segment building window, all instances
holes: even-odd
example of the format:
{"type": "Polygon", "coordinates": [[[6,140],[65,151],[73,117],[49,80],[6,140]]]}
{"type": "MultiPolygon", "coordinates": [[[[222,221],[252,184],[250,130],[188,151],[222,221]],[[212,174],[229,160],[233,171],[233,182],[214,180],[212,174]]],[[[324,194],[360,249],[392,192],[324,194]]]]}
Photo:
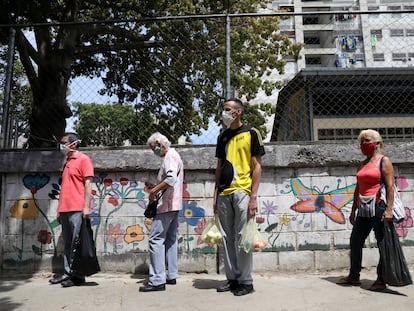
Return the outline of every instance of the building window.
{"type": "Polygon", "coordinates": [[[406,36],[414,36],[414,29],[406,29],[406,36]]]}
{"type": "Polygon", "coordinates": [[[305,59],[306,65],[321,65],[322,63],[321,58],[319,57],[306,57],[306,61],[305,59]]]}
{"type": "Polygon", "coordinates": [[[304,43],[307,45],[320,45],[320,38],[318,37],[305,37],[304,39],[304,43]]]}
{"type": "MultiPolygon", "coordinates": [[[[362,129],[356,128],[346,128],[342,129],[318,129],[318,141],[327,140],[354,140],[359,134],[362,129]]],[[[378,128],[376,129],[381,135],[383,139],[414,139],[414,128],[409,128],[399,127],[397,128],[378,128]]]]}
{"type": "Polygon", "coordinates": [[[403,37],[404,35],[404,29],[390,29],[390,36],[393,37],[403,37]]]}
{"type": "Polygon", "coordinates": [[[376,61],[385,61],[384,53],[374,53],[373,56],[373,60],[376,61]]]}
{"type": "Polygon", "coordinates": [[[406,61],[407,59],[406,53],[392,53],[392,60],[395,61],[406,61]]]}
{"type": "Polygon", "coordinates": [[[319,24],[319,17],[317,16],[304,16],[303,19],[303,25],[314,25],[319,24]]]}
{"type": "Polygon", "coordinates": [[[371,36],[375,35],[378,40],[380,40],[381,39],[383,35],[382,34],[382,29],[375,29],[371,30],[371,36]]]}

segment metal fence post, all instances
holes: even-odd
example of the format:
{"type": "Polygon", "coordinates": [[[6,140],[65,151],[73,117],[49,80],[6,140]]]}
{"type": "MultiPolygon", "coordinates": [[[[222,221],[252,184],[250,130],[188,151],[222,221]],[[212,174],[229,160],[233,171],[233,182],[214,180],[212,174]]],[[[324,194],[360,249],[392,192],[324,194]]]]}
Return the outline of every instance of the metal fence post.
{"type": "Polygon", "coordinates": [[[11,93],[11,83],[12,79],[14,62],[15,42],[15,37],[16,31],[12,26],[10,29],[10,33],[8,51],[6,74],[5,80],[4,95],[2,116],[1,133],[1,148],[5,149],[10,147],[10,121],[9,112],[11,93]]]}

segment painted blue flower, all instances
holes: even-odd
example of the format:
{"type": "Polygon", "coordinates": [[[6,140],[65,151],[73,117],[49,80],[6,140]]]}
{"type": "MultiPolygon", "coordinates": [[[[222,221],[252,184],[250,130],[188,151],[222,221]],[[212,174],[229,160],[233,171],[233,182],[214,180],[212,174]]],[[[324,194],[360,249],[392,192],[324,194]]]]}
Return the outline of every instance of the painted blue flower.
{"type": "Polygon", "coordinates": [[[183,204],[183,208],[179,211],[180,222],[186,222],[190,225],[192,226],[196,226],[197,224],[199,219],[203,218],[205,214],[205,212],[203,208],[197,207],[197,203],[195,201],[191,202],[184,202],[183,204]]]}
{"type": "Polygon", "coordinates": [[[50,176],[42,174],[33,174],[31,175],[26,175],[23,179],[23,183],[25,187],[26,188],[30,190],[32,194],[36,193],[39,189],[43,188],[49,182],[50,178],[50,176]]]}
{"type": "Polygon", "coordinates": [[[96,212],[92,213],[91,213],[89,217],[90,217],[91,225],[92,226],[96,226],[100,224],[100,220],[101,218],[98,213],[94,213],[96,212]]]}

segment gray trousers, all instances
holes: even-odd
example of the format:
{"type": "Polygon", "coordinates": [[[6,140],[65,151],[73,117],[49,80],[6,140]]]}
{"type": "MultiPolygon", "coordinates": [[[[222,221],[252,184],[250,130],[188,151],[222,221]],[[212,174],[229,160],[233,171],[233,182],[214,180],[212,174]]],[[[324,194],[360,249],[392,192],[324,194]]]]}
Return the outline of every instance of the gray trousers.
{"type": "Polygon", "coordinates": [[[225,273],[228,280],[237,280],[241,284],[252,284],[253,280],[251,275],[253,263],[253,254],[244,252],[240,247],[240,239],[248,219],[248,205],[250,198],[248,194],[240,190],[230,195],[224,196],[218,196],[217,201],[219,226],[223,236],[225,253],[224,260],[225,273]]]}
{"type": "Polygon", "coordinates": [[[148,284],[152,286],[157,286],[166,283],[166,279],[176,279],[178,274],[178,243],[177,239],[178,217],[178,211],[173,212],[159,213],[154,217],[150,232],[149,241],[150,262],[149,271],[149,280],[148,284]],[[167,263],[168,271],[166,268],[166,261],[167,263]]]}
{"type": "Polygon", "coordinates": [[[64,270],[65,274],[74,276],[82,278],[84,276],[71,269],[72,264],[74,257],[74,253],[75,241],[79,239],[80,229],[82,224],[83,214],[82,212],[61,212],[60,215],[60,220],[62,227],[62,233],[64,245],[64,270]]]}

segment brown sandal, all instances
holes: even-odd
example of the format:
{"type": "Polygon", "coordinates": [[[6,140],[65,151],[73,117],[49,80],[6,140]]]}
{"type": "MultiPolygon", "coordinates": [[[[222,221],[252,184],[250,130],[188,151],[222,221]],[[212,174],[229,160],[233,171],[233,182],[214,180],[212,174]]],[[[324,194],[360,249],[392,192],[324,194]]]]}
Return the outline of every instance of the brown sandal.
{"type": "Polygon", "coordinates": [[[338,285],[347,285],[356,286],[361,285],[361,282],[358,280],[352,279],[352,278],[348,276],[343,278],[342,278],[335,283],[338,285]]]}
{"type": "Polygon", "coordinates": [[[371,291],[381,291],[385,289],[386,289],[386,285],[383,281],[377,280],[369,287],[370,292],[371,291]]]}

